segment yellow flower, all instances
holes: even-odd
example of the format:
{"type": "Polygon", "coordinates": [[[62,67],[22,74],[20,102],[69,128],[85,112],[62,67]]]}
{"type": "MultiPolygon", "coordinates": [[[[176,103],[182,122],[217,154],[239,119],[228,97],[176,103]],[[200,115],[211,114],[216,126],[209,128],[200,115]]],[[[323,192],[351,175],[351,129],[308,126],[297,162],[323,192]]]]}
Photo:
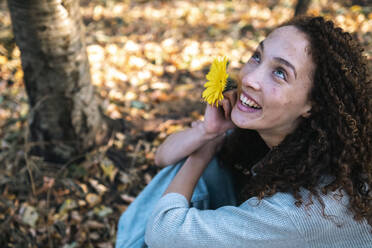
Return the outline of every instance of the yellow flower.
{"type": "Polygon", "coordinates": [[[215,104],[218,108],[218,102],[222,100],[223,99],[223,95],[222,93],[225,88],[227,79],[228,78],[228,74],[226,73],[227,59],[226,57],[222,58],[219,58],[214,60],[212,64],[209,72],[206,76],[207,81],[204,85],[205,89],[202,94],[203,99],[210,104],[213,105],[215,104]]]}

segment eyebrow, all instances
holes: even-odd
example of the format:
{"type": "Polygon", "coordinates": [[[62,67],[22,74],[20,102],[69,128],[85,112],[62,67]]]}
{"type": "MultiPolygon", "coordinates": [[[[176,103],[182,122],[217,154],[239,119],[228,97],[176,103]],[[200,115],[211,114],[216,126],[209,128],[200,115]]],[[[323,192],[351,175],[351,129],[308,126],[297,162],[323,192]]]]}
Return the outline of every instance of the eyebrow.
{"type": "Polygon", "coordinates": [[[294,73],[296,79],[297,77],[297,75],[295,67],[289,62],[286,60],[282,58],[278,57],[274,57],[274,61],[275,60],[281,64],[283,64],[288,67],[292,69],[294,73]]]}
{"type": "MultiPolygon", "coordinates": [[[[296,79],[297,77],[297,73],[295,68],[291,63],[284,59],[279,57],[274,57],[274,61],[275,59],[278,63],[283,64],[291,69],[292,69],[293,72],[295,76],[296,79]]],[[[259,46],[263,53],[264,49],[264,45],[262,40],[259,44],[259,46]]]]}

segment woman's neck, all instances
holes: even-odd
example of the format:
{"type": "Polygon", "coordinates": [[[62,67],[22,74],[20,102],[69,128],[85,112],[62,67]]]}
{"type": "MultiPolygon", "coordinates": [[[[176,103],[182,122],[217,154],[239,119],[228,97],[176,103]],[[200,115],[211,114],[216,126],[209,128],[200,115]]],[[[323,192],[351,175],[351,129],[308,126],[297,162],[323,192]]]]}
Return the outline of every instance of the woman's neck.
{"type": "Polygon", "coordinates": [[[280,144],[288,134],[292,133],[296,129],[300,122],[299,118],[290,126],[286,126],[273,130],[257,130],[257,131],[263,140],[270,149],[280,144]]]}
{"type": "Polygon", "coordinates": [[[271,150],[274,146],[275,146],[279,145],[283,140],[285,136],[275,135],[269,135],[265,133],[258,132],[262,139],[271,150]]]}

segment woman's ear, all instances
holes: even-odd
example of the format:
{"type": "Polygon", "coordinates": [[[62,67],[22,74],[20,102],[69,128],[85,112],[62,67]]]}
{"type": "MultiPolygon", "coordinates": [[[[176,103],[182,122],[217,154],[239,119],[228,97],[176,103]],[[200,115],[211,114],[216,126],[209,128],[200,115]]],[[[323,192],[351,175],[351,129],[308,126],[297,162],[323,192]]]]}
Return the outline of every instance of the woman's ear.
{"type": "Polygon", "coordinates": [[[301,116],[304,118],[309,118],[311,114],[311,107],[312,109],[311,104],[310,102],[304,106],[304,108],[303,112],[301,116]]]}

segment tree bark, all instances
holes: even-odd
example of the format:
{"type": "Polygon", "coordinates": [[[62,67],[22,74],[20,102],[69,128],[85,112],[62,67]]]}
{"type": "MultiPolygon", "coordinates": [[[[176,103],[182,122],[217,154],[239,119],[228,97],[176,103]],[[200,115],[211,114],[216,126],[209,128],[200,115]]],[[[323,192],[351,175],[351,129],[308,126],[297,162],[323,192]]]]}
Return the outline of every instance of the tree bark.
{"type": "Polygon", "coordinates": [[[65,162],[77,155],[81,154],[106,141],[109,130],[107,123],[100,109],[100,103],[95,94],[95,88],[91,84],[89,66],[84,38],[84,31],[79,8],[79,1],[73,0],[8,0],[8,5],[11,15],[12,25],[16,43],[20,49],[25,84],[30,106],[29,123],[31,141],[36,142],[32,149],[47,160],[57,162],[65,162]]]}
{"type": "Polygon", "coordinates": [[[308,8],[311,2],[311,0],[298,0],[295,8],[295,16],[297,16],[301,15],[306,14],[308,8]]]}

